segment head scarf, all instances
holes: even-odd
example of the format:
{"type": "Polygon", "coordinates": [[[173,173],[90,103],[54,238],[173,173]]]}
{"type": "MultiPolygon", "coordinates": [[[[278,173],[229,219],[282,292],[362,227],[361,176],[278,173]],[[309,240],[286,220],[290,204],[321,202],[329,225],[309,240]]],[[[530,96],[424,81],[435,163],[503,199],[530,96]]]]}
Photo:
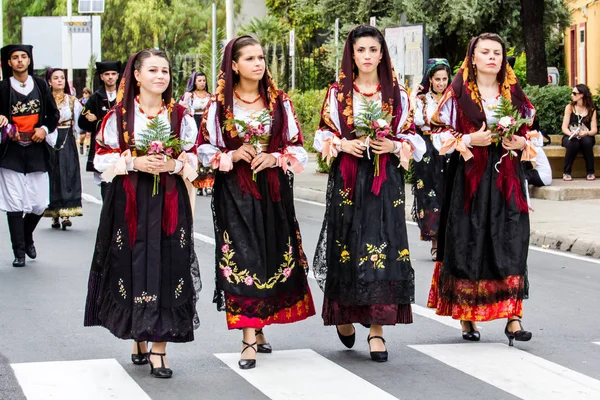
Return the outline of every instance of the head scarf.
{"type": "MultiPolygon", "coordinates": [[[[234,73],[232,68],[234,44],[239,40],[251,36],[241,36],[230,41],[225,48],[223,59],[217,82],[216,94],[212,97],[210,106],[215,102],[217,125],[221,127],[223,139],[227,149],[234,150],[243,145],[243,140],[239,137],[235,123],[225,122],[234,118],[233,110],[234,100],[234,73]]],[[[265,64],[265,72],[262,78],[258,83],[258,89],[264,103],[270,112],[272,124],[270,141],[268,147],[267,152],[271,153],[280,151],[289,144],[287,131],[288,127],[287,114],[283,103],[290,98],[277,88],[265,64]]],[[[250,193],[257,198],[261,198],[257,185],[252,179],[252,171],[249,164],[244,161],[238,161],[235,168],[240,188],[243,192],[250,193]]],[[[270,190],[270,196],[273,201],[280,201],[280,186],[277,168],[266,169],[270,190]]],[[[208,132],[206,128],[206,118],[208,113],[205,112],[202,124],[202,136],[201,141],[208,142],[208,132]]],[[[302,136],[299,132],[298,140],[293,143],[298,146],[303,144],[302,136]]]]}
{"type": "Polygon", "coordinates": [[[13,75],[13,71],[8,62],[12,54],[17,51],[22,51],[27,53],[30,59],[30,63],[28,68],[29,76],[34,74],[33,52],[33,48],[31,45],[21,44],[12,44],[4,47],[0,50],[0,54],[2,67],[2,71],[3,79],[7,79],[13,75]]]}
{"type": "MultiPolygon", "coordinates": [[[[332,89],[337,89],[337,94],[341,129],[340,136],[349,140],[357,139],[354,130],[354,120],[353,99],[355,72],[356,67],[353,57],[353,49],[352,38],[354,31],[365,26],[361,24],[349,32],[345,45],[341,66],[337,82],[332,85],[332,89]]],[[[393,116],[392,123],[392,132],[397,132],[399,122],[401,118],[401,91],[405,91],[399,85],[394,71],[386,42],[381,32],[370,26],[368,26],[376,31],[382,41],[382,57],[377,67],[377,71],[381,87],[382,110],[393,116]]],[[[340,166],[344,182],[345,189],[349,190],[349,196],[352,197],[356,179],[358,161],[356,157],[342,153],[340,157],[340,166]]],[[[386,179],[386,166],[390,154],[381,154],[379,158],[380,166],[380,174],[373,179],[372,192],[378,194],[383,183],[386,179]]],[[[326,114],[321,112],[320,129],[336,130],[326,114]]],[[[329,92],[325,99],[324,108],[326,108],[329,98],[329,92]]],[[[410,117],[406,124],[412,124],[410,117]]]]}
{"type": "Polygon", "coordinates": [[[72,94],[68,79],[68,70],[59,68],[48,68],[46,72],[45,77],[46,82],[49,82],[54,72],[58,71],[62,71],[64,73],[65,79],[65,86],[63,92],[69,95],[71,95],[72,94]]]}
{"type": "MultiPolygon", "coordinates": [[[[197,72],[193,72],[187,82],[186,91],[187,92],[192,92],[196,90],[195,85],[195,83],[197,76],[201,75],[206,77],[206,75],[199,71],[195,71],[197,72]]],[[[206,82],[206,86],[204,90],[210,93],[208,90],[208,79],[206,82]]]]}
{"type": "Polygon", "coordinates": [[[431,89],[430,86],[431,73],[433,69],[440,65],[443,65],[447,67],[448,75],[449,73],[448,80],[448,84],[450,85],[452,81],[451,71],[452,71],[449,63],[447,59],[443,58],[430,58],[427,62],[421,85],[424,88],[417,94],[423,94],[427,93],[431,89]]]}
{"type": "MultiPolygon", "coordinates": [[[[455,101],[458,111],[456,118],[456,131],[463,133],[473,133],[480,129],[486,120],[486,115],[484,111],[479,90],[476,82],[476,73],[473,63],[473,57],[476,45],[479,40],[487,40],[486,33],[473,38],[470,42],[465,60],[449,88],[440,102],[439,110],[447,100],[455,101]]],[[[524,116],[528,110],[534,110],[519,84],[513,70],[508,63],[505,46],[503,43],[502,65],[497,77],[501,96],[511,101],[512,105],[524,116]]],[[[517,172],[519,157],[502,161],[498,178],[497,186],[505,196],[508,203],[513,193],[515,194],[518,207],[523,212],[527,212],[528,208],[526,200],[521,189],[521,183],[517,172]]],[[[488,160],[488,147],[474,147],[471,150],[473,158],[466,162],[465,168],[466,188],[467,193],[465,209],[469,208],[470,202],[480,184],[488,160]]],[[[524,126],[519,135],[524,135],[529,128],[524,126]]],[[[432,119],[436,120],[436,114],[432,119]]]]}

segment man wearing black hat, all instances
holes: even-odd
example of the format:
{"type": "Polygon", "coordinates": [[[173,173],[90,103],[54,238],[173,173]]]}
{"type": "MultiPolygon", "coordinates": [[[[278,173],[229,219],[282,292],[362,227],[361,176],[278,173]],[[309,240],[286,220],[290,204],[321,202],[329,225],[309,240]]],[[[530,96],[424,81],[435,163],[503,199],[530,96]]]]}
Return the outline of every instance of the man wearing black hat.
{"type": "Polygon", "coordinates": [[[94,172],[94,181],[101,186],[101,193],[103,199],[108,183],[102,181],[100,174],[94,169],[93,162],[95,154],[95,138],[97,133],[101,126],[103,119],[116,102],[117,88],[121,66],[121,62],[97,62],[96,65],[97,72],[103,84],[88,100],[78,120],[79,127],[83,130],[91,133],[90,148],[86,167],[86,171],[90,172],[94,172]]]}
{"type": "Polygon", "coordinates": [[[13,267],[25,267],[25,256],[35,259],[37,254],[33,239],[33,233],[49,202],[48,148],[45,142],[54,147],[56,141],[56,129],[59,119],[59,111],[45,81],[33,75],[32,46],[19,44],[4,46],[0,51],[4,79],[0,83],[0,127],[12,132],[0,146],[0,210],[7,212],[10,235],[15,258],[13,267]]]}

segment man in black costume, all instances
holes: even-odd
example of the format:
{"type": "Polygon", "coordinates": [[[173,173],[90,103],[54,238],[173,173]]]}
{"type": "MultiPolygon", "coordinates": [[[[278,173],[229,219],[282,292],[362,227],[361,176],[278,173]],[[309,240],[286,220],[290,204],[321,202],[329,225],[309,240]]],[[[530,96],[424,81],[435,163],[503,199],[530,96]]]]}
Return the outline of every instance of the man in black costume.
{"type": "Polygon", "coordinates": [[[95,183],[101,186],[101,194],[103,199],[109,183],[103,182],[100,175],[95,169],[93,163],[95,152],[95,140],[97,132],[101,127],[102,121],[108,112],[116,103],[117,88],[120,74],[121,64],[119,61],[115,62],[108,61],[106,62],[96,62],[96,69],[102,84],[99,89],[94,92],[85,105],[78,121],[79,126],[83,131],[87,131],[91,133],[90,148],[86,167],[86,171],[90,172],[94,172],[94,179],[95,183]]]}
{"type": "Polygon", "coordinates": [[[0,51],[2,66],[3,79],[0,83],[0,126],[3,132],[0,145],[0,209],[7,213],[10,234],[14,256],[13,267],[25,267],[25,256],[35,259],[37,254],[33,239],[33,233],[45,210],[49,203],[49,181],[48,174],[49,162],[48,145],[54,146],[56,142],[56,129],[59,119],[59,112],[52,94],[44,80],[33,75],[32,45],[14,44],[3,47],[0,51]]]}

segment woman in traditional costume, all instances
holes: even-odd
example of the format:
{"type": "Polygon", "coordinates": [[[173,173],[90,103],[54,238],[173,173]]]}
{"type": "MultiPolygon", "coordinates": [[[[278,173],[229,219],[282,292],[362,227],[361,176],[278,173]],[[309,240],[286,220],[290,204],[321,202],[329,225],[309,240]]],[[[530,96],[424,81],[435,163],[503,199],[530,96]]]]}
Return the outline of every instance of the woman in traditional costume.
{"type": "Polygon", "coordinates": [[[432,242],[431,252],[432,258],[435,262],[437,251],[437,237],[443,192],[443,173],[446,161],[446,157],[440,155],[432,143],[431,128],[431,117],[437,109],[439,101],[451,80],[451,71],[449,63],[446,59],[433,58],[428,61],[426,71],[421,85],[423,89],[419,93],[415,100],[414,122],[418,134],[422,136],[427,146],[427,150],[423,157],[422,162],[413,163],[413,189],[414,199],[412,213],[413,220],[417,222],[420,230],[420,240],[432,242]]]}
{"type": "Polygon", "coordinates": [[[255,368],[256,352],[271,353],[272,348],[266,340],[262,330],[266,325],[290,323],[306,319],[316,313],[307,281],[307,263],[295,214],[290,171],[301,172],[307,162],[307,154],[302,145],[302,136],[291,101],[285,93],[277,89],[266,67],[264,55],[260,44],[250,36],[243,36],[230,41],[226,47],[216,91],[203,117],[199,155],[204,166],[212,166],[216,172],[212,204],[215,229],[216,251],[216,286],[214,300],[219,310],[225,310],[228,329],[243,329],[242,351],[239,365],[241,369],[255,368]]]}
{"type": "Polygon", "coordinates": [[[75,136],[81,134],[77,121],[82,110],[82,105],[75,96],[71,96],[66,71],[62,69],[55,69],[49,68],[46,73],[46,80],[50,87],[58,109],[60,113],[60,118],[57,128],[58,135],[56,145],[50,149],[49,156],[50,174],[50,203],[43,216],[52,218],[52,228],[65,230],[72,225],[70,217],[82,216],[82,195],[80,169],[77,147],[77,140],[75,136]]]}
{"type": "Polygon", "coordinates": [[[414,300],[414,274],[410,259],[405,218],[405,184],[401,164],[406,170],[411,155],[419,162],[425,150],[425,142],[414,131],[408,95],[397,82],[385,40],[380,31],[370,26],[358,26],[350,32],[346,41],[339,80],[331,86],[324,101],[319,130],[315,133],[314,146],[326,159],[334,159],[329,175],[325,216],[314,259],[315,275],[325,294],[322,315],[325,325],[336,325],[339,338],[349,348],[355,344],[354,322],[370,326],[368,339],[372,361],[387,361],[388,356],[383,335],[383,325],[407,324],[413,322],[411,304],[414,300]],[[355,125],[369,104],[392,118],[390,135],[380,139],[367,138],[355,125]]]}
{"type": "Polygon", "coordinates": [[[186,108],[175,103],[172,97],[172,84],[169,61],[164,53],[153,48],[131,55],[120,86],[117,104],[104,119],[98,135],[94,166],[112,184],[104,200],[89,280],[84,326],[102,326],[121,339],[135,340],[132,358],[134,364],[150,364],[152,376],[159,378],[170,378],[173,371],[166,366],[166,342],[188,342],[194,339],[193,329],[198,325],[195,305],[199,288],[199,271],[193,245],[193,220],[188,193],[184,180],[193,181],[197,165],[195,146],[198,130],[192,116],[186,108]],[[165,136],[180,142],[180,147],[164,148],[164,154],[141,150],[150,135],[165,136]],[[146,348],[146,341],[153,342],[149,355],[146,348]]]}
{"type": "Polygon", "coordinates": [[[427,306],[436,309],[437,314],[461,320],[463,340],[480,341],[480,334],[474,322],[508,318],[505,333],[512,347],[513,341],[529,341],[532,336],[531,332],[525,331],[520,322],[523,312],[523,299],[528,298],[527,261],[530,228],[524,169],[521,161],[528,160],[536,154],[530,139],[538,134],[525,125],[511,139],[503,138],[500,143],[493,143],[490,129],[498,120],[496,111],[503,99],[509,100],[521,117],[533,120],[535,110],[523,92],[512,69],[507,62],[505,43],[498,35],[486,33],[472,39],[464,62],[442,99],[433,120],[442,143],[441,154],[451,154],[446,179],[446,185],[438,239],[438,254],[427,306]]]}
{"type": "MultiPolygon", "coordinates": [[[[187,106],[193,114],[198,126],[200,126],[201,117],[209,102],[211,95],[207,88],[207,80],[206,75],[202,72],[193,72],[188,82],[186,92],[180,100],[180,104],[187,106]]],[[[212,190],[214,183],[214,173],[211,167],[205,167],[199,164],[198,177],[193,183],[197,191],[197,195],[212,194],[212,190]]]]}

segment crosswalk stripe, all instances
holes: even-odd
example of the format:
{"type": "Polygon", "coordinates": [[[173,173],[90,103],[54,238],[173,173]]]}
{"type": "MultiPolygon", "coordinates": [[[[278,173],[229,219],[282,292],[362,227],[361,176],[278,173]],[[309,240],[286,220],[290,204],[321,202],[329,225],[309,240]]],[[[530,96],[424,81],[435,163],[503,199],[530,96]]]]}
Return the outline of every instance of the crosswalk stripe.
{"type": "Polygon", "coordinates": [[[410,347],[450,366],[522,399],[533,400],[557,400],[572,399],[585,400],[600,399],[600,381],[526,352],[497,343],[479,343],[475,344],[410,345],[410,347]]]}
{"type": "Polygon", "coordinates": [[[598,345],[600,345],[600,342],[591,342],[598,345]]]}
{"type": "Polygon", "coordinates": [[[319,399],[336,400],[359,399],[398,400],[397,398],[324,357],[309,349],[278,351],[257,359],[257,368],[249,370],[242,370],[238,368],[239,353],[229,353],[215,354],[221,361],[272,400],[310,400],[319,399]],[[290,379],[291,376],[302,377],[301,379],[290,379]]]}
{"type": "Polygon", "coordinates": [[[150,398],[115,359],[98,359],[96,360],[65,361],[18,363],[11,365],[27,399],[32,400],[45,400],[49,399],[68,400],[104,400],[108,399],[115,400],[150,400],[150,398]]]}

